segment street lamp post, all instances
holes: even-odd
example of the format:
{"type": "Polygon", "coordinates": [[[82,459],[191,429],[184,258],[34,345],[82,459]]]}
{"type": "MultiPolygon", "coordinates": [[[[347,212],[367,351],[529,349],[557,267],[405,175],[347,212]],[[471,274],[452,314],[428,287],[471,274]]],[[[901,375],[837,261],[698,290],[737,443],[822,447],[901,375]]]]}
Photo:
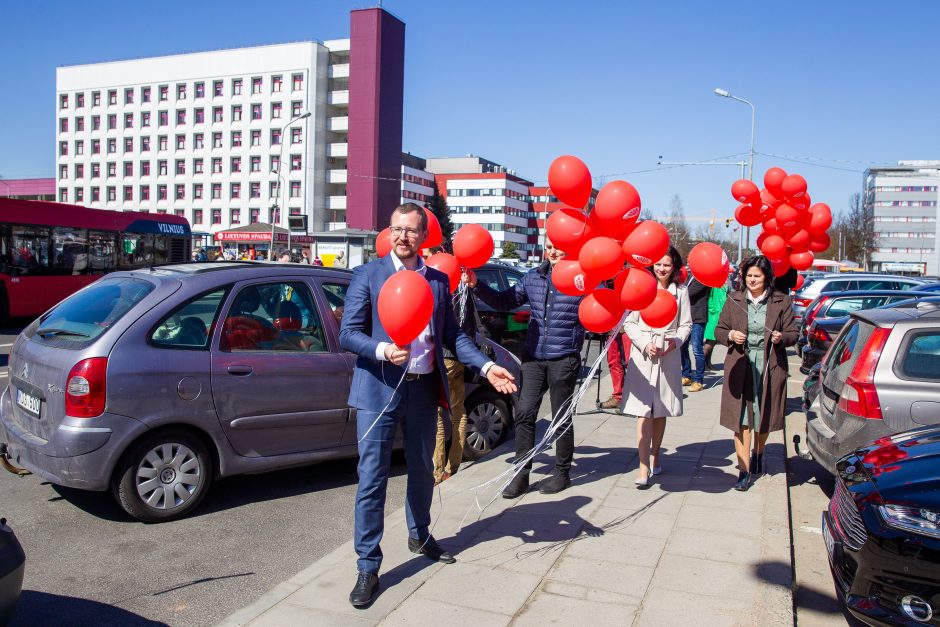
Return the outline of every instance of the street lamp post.
{"type": "Polygon", "coordinates": [[[286,129],[296,122],[310,117],[311,113],[308,111],[296,116],[283,125],[280,130],[280,149],[276,169],[277,178],[271,217],[271,246],[268,261],[272,260],[274,254],[275,244],[275,228],[280,219],[279,203],[283,177],[282,173],[283,165],[283,153],[285,142],[285,133],[286,129]]]}
{"type": "MultiPolygon", "coordinates": [[[[736,96],[724,89],[715,87],[714,92],[717,96],[729,98],[747,104],[751,109],[751,131],[749,155],[749,168],[748,177],[752,182],[754,179],[753,172],[754,152],[755,124],[756,118],[755,107],[750,101],[736,96]]],[[[747,243],[748,249],[750,246],[750,226],[746,230],[747,243]]]]}

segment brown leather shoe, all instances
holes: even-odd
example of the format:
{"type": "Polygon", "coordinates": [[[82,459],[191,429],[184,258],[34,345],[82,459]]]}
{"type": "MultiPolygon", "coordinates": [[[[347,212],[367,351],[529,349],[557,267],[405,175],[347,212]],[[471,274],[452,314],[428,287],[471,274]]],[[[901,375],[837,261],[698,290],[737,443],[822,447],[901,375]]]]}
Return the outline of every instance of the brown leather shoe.
{"type": "Polygon", "coordinates": [[[704,389],[704,387],[703,383],[699,382],[694,382],[688,387],[688,392],[698,392],[704,389]]]}
{"type": "Polygon", "coordinates": [[[692,382],[691,378],[687,377],[683,377],[682,380],[682,386],[686,387],[691,385],[693,383],[692,382]]]}
{"type": "Polygon", "coordinates": [[[619,408],[622,400],[611,395],[608,399],[601,403],[599,407],[603,409],[614,409],[619,408]]]}

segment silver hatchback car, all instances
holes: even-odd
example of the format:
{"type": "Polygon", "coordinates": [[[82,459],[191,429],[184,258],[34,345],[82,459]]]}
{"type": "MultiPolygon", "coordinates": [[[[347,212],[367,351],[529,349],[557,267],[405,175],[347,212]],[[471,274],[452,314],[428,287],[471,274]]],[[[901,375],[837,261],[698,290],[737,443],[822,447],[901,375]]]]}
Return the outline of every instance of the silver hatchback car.
{"type": "MultiPolygon", "coordinates": [[[[124,510],[140,520],[155,522],[186,516],[201,502],[214,479],[244,473],[257,473],[357,454],[355,410],[345,406],[356,356],[341,349],[337,338],[351,272],[315,266],[221,262],[174,265],[110,274],[62,302],[25,328],[10,351],[10,384],[0,398],[0,438],[12,462],[55,484],[89,490],[111,490],[124,510]]],[[[500,395],[468,374],[466,408],[469,416],[468,445],[474,457],[487,451],[508,433],[515,398],[500,395]]],[[[493,358],[519,376],[519,361],[499,345],[478,337],[493,358]]]]}
{"type": "Polygon", "coordinates": [[[821,364],[818,396],[807,411],[807,444],[814,458],[832,473],[836,474],[836,461],[843,456],[880,438],[923,425],[940,424],[940,302],[910,301],[896,307],[856,312],[829,349],[821,364]]]}

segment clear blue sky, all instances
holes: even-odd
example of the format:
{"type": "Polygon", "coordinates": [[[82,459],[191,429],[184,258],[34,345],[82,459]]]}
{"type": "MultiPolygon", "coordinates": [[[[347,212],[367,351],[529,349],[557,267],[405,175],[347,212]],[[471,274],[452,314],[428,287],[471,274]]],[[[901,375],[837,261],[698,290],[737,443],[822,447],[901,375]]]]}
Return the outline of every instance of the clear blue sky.
{"type": "MultiPolygon", "coordinates": [[[[659,168],[656,161],[698,161],[733,155],[732,160],[745,159],[750,139],[750,109],[744,104],[713,95],[718,86],[753,102],[757,111],[755,172],[759,178],[773,164],[806,176],[814,201],[826,201],[838,212],[861,187],[864,167],[907,159],[940,159],[936,33],[940,2],[736,2],[616,2],[387,0],[383,5],[406,23],[404,150],[426,157],[476,154],[498,162],[537,182],[545,180],[551,159],[566,152],[582,157],[596,177],[623,178],[638,187],[645,206],[660,214],[678,193],[688,216],[730,216],[735,206],[728,190],[740,171],[731,166],[659,168]],[[796,157],[808,163],[794,163],[778,156],[796,157]]],[[[0,176],[7,178],[54,176],[55,66],[310,39],[347,38],[350,9],[368,5],[344,0],[283,0],[275,5],[246,1],[145,3],[105,0],[77,5],[68,1],[7,2],[0,48],[0,69],[5,81],[0,97],[0,176]]]]}

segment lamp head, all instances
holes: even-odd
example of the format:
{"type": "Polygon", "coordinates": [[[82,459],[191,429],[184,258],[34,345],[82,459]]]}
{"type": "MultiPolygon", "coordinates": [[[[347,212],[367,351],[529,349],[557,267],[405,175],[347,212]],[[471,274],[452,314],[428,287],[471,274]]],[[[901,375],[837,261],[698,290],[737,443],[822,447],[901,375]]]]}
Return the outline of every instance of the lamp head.
{"type": "Polygon", "coordinates": [[[715,88],[714,91],[715,94],[722,97],[729,97],[732,95],[727,90],[720,88],[715,88]]]}

